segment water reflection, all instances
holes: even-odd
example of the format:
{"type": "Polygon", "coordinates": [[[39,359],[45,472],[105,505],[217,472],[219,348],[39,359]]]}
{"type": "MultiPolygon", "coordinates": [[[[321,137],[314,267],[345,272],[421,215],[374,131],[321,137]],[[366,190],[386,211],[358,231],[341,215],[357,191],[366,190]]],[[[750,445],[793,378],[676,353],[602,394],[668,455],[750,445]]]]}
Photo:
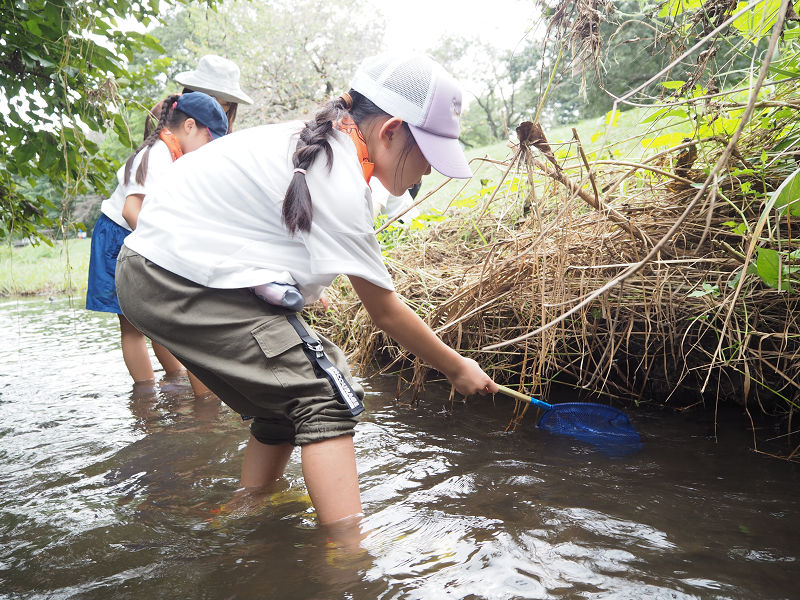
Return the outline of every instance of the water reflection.
{"type": "Polygon", "coordinates": [[[118,347],[115,322],[60,301],[23,300],[0,303],[0,592],[0,596],[27,598],[405,598],[794,598],[800,551],[796,534],[798,474],[796,466],[762,459],[745,451],[741,440],[712,445],[697,424],[640,413],[633,415],[645,442],[639,452],[615,459],[578,440],[543,434],[526,420],[515,434],[503,433],[509,412],[485,399],[441,407],[448,390],[431,386],[421,408],[414,411],[393,402],[394,381],[369,380],[366,417],[357,429],[356,444],[365,515],[358,528],[364,537],[357,552],[332,542],[337,533],[318,528],[295,455],[277,489],[237,505],[237,487],[247,426],[214,399],[195,399],[186,379],[160,379],[154,387],[132,389],[118,347]]]}

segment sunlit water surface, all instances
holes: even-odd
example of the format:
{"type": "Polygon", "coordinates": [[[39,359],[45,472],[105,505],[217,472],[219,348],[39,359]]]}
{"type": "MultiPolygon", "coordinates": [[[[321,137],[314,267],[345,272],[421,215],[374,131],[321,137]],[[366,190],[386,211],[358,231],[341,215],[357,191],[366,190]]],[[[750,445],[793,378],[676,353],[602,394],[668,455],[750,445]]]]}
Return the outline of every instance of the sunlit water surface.
{"type": "Polygon", "coordinates": [[[446,388],[432,386],[417,410],[396,403],[394,379],[367,380],[367,409],[355,438],[365,512],[363,552],[347,553],[334,546],[318,526],[304,489],[296,452],[279,490],[248,514],[228,514],[226,504],[235,492],[247,430],[236,414],[213,403],[195,401],[185,380],[161,381],[156,392],[133,391],[119,351],[117,317],[84,311],[79,300],[3,300],[0,312],[0,598],[260,598],[303,599],[722,598],[800,598],[800,490],[797,466],[753,454],[738,433],[715,443],[708,435],[708,425],[684,418],[630,411],[644,441],[640,451],[617,457],[578,442],[537,431],[530,418],[513,434],[504,433],[511,409],[508,399],[475,398],[449,406],[446,388]]]}

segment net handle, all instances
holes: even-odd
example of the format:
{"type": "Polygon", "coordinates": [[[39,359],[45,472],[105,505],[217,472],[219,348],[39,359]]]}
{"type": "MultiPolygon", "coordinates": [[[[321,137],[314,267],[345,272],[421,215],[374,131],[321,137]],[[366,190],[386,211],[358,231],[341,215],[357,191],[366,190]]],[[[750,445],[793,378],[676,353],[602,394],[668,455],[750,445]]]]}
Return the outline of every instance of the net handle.
{"type": "Polygon", "coordinates": [[[506,395],[529,403],[542,408],[547,409],[552,408],[552,405],[548,403],[501,385],[498,385],[498,391],[506,395]]]}

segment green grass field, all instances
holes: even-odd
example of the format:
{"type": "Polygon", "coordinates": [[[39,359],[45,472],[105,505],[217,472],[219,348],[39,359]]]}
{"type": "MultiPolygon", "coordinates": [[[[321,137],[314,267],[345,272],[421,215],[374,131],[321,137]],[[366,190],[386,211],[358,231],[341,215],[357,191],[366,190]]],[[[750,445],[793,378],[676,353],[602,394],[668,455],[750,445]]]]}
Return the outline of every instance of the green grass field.
{"type": "Polygon", "coordinates": [[[14,247],[7,243],[0,246],[0,296],[31,295],[85,294],[90,252],[90,239],[72,239],[66,241],[54,241],[52,247],[44,244],[14,247]]]}
{"type": "MultiPolygon", "coordinates": [[[[559,151],[565,152],[569,149],[574,153],[576,148],[575,144],[569,145],[573,138],[572,128],[575,128],[589,160],[593,160],[592,153],[608,155],[610,151],[616,159],[641,159],[643,152],[649,153],[657,150],[646,151],[642,144],[642,139],[657,137],[666,131],[689,134],[692,128],[685,124],[663,119],[659,122],[643,124],[642,120],[654,111],[645,109],[634,109],[619,113],[612,120],[607,116],[583,120],[574,125],[561,126],[550,129],[545,128],[544,132],[552,149],[560,160],[559,151]]],[[[514,149],[509,142],[500,142],[490,146],[466,150],[466,155],[473,169],[474,177],[466,183],[461,180],[451,180],[422,204],[423,208],[433,207],[440,209],[456,196],[466,197],[476,194],[481,187],[480,179],[490,179],[495,186],[504,174],[504,166],[481,161],[483,157],[501,161],[512,158],[514,149]]],[[[417,200],[446,181],[445,177],[434,171],[424,178],[417,200]]],[[[511,138],[516,142],[516,133],[510,131],[511,138]]],[[[535,155],[540,158],[539,153],[535,151],[535,155]]]]}

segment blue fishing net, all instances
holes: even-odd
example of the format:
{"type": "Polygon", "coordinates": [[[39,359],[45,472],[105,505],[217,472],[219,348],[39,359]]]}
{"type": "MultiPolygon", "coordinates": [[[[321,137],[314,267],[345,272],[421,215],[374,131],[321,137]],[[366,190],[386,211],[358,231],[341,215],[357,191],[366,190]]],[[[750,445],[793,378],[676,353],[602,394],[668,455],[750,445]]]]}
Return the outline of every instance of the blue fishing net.
{"type": "Polygon", "coordinates": [[[640,439],[638,433],[631,423],[626,414],[615,408],[604,405],[592,403],[569,402],[567,403],[553,404],[551,408],[546,410],[537,424],[538,427],[555,434],[571,436],[591,442],[616,443],[638,443],[640,439]]]}

